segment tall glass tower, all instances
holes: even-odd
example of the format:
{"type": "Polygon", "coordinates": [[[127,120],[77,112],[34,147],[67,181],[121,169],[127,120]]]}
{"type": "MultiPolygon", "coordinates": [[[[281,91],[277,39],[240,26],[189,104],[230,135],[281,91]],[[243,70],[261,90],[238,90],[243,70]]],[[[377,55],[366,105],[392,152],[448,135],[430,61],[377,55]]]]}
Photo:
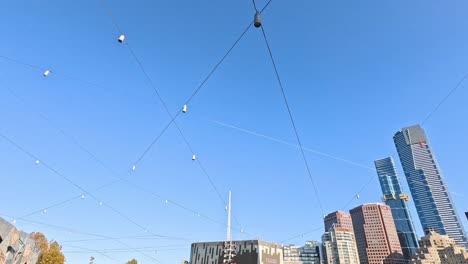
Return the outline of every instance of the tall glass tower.
{"type": "Polygon", "coordinates": [[[401,191],[402,190],[396,168],[392,157],[382,159],[374,161],[377,172],[383,195],[382,199],[391,209],[398,236],[405,259],[410,260],[412,255],[415,253],[418,246],[418,241],[416,236],[414,227],[407,204],[409,200],[409,196],[401,191]]]}
{"type": "Polygon", "coordinates": [[[440,234],[447,235],[461,245],[467,246],[467,240],[464,234],[464,229],[461,222],[439,166],[435,158],[424,131],[419,125],[414,125],[403,129],[395,134],[394,140],[397,150],[408,184],[423,228],[433,228],[440,234]]]}

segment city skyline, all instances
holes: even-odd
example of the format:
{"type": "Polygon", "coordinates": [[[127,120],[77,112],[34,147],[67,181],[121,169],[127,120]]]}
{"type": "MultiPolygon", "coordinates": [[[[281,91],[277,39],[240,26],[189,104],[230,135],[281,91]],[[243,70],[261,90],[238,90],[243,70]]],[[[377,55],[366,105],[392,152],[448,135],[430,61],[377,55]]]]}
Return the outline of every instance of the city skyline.
{"type": "MultiPolygon", "coordinates": [[[[263,28],[252,25],[256,10],[251,0],[231,1],[92,0],[72,1],[7,1],[0,10],[0,26],[3,38],[0,44],[0,171],[2,194],[0,216],[25,232],[43,231],[47,238],[61,242],[68,263],[87,263],[92,255],[96,263],[109,264],[115,261],[100,254],[115,249],[109,256],[121,263],[134,258],[141,264],[158,262],[175,263],[189,258],[191,241],[219,241],[225,238],[226,203],[229,190],[234,192],[232,234],[234,240],[262,239],[279,243],[303,245],[305,240],[319,240],[323,234],[323,215],[336,211],[346,211],[360,205],[380,201],[381,193],[373,162],[377,158],[392,156],[398,159],[391,136],[402,127],[419,123],[427,131],[463,224],[467,227],[468,196],[463,184],[468,166],[463,150],[468,148],[467,99],[467,64],[468,20],[462,10],[468,10],[468,2],[379,1],[335,2],[256,0],[263,28]]],[[[408,203],[418,234],[423,234],[412,201],[408,203]]],[[[402,187],[407,188],[404,174],[396,161],[402,187]]]]}

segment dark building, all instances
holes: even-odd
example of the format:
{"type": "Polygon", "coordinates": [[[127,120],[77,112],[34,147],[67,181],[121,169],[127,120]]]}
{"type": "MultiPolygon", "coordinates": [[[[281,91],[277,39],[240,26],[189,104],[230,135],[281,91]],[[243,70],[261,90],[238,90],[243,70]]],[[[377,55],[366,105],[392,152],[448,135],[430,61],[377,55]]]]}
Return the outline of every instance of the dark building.
{"type": "Polygon", "coordinates": [[[390,157],[374,161],[377,172],[383,195],[382,199],[385,203],[387,205],[391,207],[392,214],[395,224],[398,236],[405,259],[410,260],[413,254],[415,254],[418,247],[418,242],[413,223],[408,206],[409,196],[403,192],[394,162],[393,158],[390,157]]]}
{"type": "Polygon", "coordinates": [[[395,134],[394,139],[395,144],[417,211],[423,229],[432,228],[436,230],[439,234],[446,235],[453,239],[460,245],[467,246],[467,241],[461,221],[446,184],[438,163],[424,131],[419,125],[404,128],[395,134]]]}
{"type": "MultiPolygon", "coordinates": [[[[236,253],[233,259],[233,263],[242,264],[283,264],[283,249],[281,245],[276,244],[259,240],[247,240],[245,241],[233,241],[234,246],[235,244],[236,253]]],[[[225,241],[221,242],[207,242],[193,243],[191,247],[191,251],[190,264],[222,264],[224,259],[225,241]]]]}

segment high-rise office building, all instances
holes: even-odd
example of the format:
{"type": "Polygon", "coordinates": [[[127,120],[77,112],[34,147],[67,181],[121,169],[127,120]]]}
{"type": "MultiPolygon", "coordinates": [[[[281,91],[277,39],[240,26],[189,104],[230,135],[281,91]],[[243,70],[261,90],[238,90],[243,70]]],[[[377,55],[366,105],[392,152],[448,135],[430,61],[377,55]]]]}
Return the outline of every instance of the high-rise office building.
{"type": "Polygon", "coordinates": [[[386,205],[374,203],[375,204],[365,204],[355,208],[350,211],[352,219],[358,252],[361,264],[403,264],[408,262],[404,260],[402,251],[396,230],[390,207],[386,205]]]}
{"type": "Polygon", "coordinates": [[[350,214],[341,211],[337,211],[329,214],[324,218],[324,222],[326,229],[322,239],[323,259],[325,264],[338,264],[342,263],[353,264],[360,264],[353,228],[352,222],[350,214]]]}
{"type": "Polygon", "coordinates": [[[392,156],[387,158],[374,161],[377,172],[383,195],[382,199],[385,203],[387,205],[391,207],[392,214],[395,224],[398,236],[405,259],[410,260],[412,255],[415,253],[418,246],[415,230],[407,204],[409,200],[409,196],[403,192],[401,186],[394,162],[392,156]]]}
{"type": "Polygon", "coordinates": [[[327,215],[324,219],[325,231],[327,231],[334,225],[335,228],[340,228],[349,229],[349,231],[353,232],[353,228],[352,219],[350,214],[342,211],[337,211],[327,215]]]}
{"type": "Polygon", "coordinates": [[[441,171],[424,131],[419,125],[404,128],[395,134],[394,140],[407,181],[423,228],[432,228],[442,235],[446,235],[455,240],[458,244],[466,246],[467,242],[461,220],[457,212],[451,196],[449,192],[441,171]]]}

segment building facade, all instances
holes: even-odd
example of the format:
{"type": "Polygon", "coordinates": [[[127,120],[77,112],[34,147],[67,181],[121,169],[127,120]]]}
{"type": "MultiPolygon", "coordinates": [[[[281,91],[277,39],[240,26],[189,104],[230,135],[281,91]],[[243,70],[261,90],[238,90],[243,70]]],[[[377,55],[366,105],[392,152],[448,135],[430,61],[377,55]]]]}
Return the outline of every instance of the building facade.
{"type": "Polygon", "coordinates": [[[322,244],[323,260],[325,264],[338,264],[342,263],[353,264],[360,264],[358,252],[356,245],[355,237],[353,232],[340,228],[330,228],[322,237],[322,244]]]}
{"type": "Polygon", "coordinates": [[[468,253],[465,247],[457,245],[455,241],[446,235],[440,235],[434,230],[426,230],[426,236],[422,237],[419,243],[420,247],[417,251],[413,256],[411,262],[413,264],[468,264],[468,253]]]}
{"type": "Polygon", "coordinates": [[[320,243],[316,241],[307,241],[304,246],[288,245],[283,247],[283,258],[284,264],[320,264],[320,243]]]}
{"type": "Polygon", "coordinates": [[[424,131],[419,125],[404,128],[395,134],[394,141],[416,208],[421,223],[423,228],[432,228],[441,234],[446,235],[455,240],[458,244],[466,246],[467,242],[462,224],[440,169],[426,135],[424,131]]]}
{"type": "Polygon", "coordinates": [[[392,157],[386,158],[374,161],[383,195],[382,200],[387,205],[391,207],[392,214],[400,243],[405,259],[410,260],[412,255],[415,253],[418,246],[418,242],[411,215],[407,204],[409,200],[409,196],[403,192],[396,169],[394,161],[392,157]]]}
{"type": "Polygon", "coordinates": [[[391,211],[390,206],[374,203],[376,204],[365,204],[355,208],[350,211],[352,219],[358,252],[361,264],[380,264],[385,263],[399,264],[408,263],[404,259],[391,211]]]}
{"type": "Polygon", "coordinates": [[[355,264],[360,264],[353,227],[352,219],[350,214],[340,211],[339,211],[328,214],[324,219],[325,231],[326,231],[322,237],[322,250],[324,263],[329,264],[338,264],[342,263],[355,264]]]}
{"type": "MultiPolygon", "coordinates": [[[[276,244],[259,240],[247,240],[243,241],[232,241],[235,246],[236,253],[233,259],[233,263],[242,264],[283,264],[283,249],[281,245],[276,244]]],[[[225,241],[221,242],[209,242],[193,243],[191,246],[191,251],[190,264],[222,264],[224,259],[225,241]]]]}
{"type": "Polygon", "coordinates": [[[39,255],[40,251],[35,245],[34,241],[30,238],[30,234],[17,230],[13,225],[1,218],[0,219],[0,264],[35,264],[39,255]]]}
{"type": "Polygon", "coordinates": [[[329,214],[324,217],[324,218],[325,231],[327,231],[334,226],[336,228],[341,228],[346,229],[352,232],[353,232],[353,226],[352,219],[350,214],[342,211],[337,211],[329,214]]]}

